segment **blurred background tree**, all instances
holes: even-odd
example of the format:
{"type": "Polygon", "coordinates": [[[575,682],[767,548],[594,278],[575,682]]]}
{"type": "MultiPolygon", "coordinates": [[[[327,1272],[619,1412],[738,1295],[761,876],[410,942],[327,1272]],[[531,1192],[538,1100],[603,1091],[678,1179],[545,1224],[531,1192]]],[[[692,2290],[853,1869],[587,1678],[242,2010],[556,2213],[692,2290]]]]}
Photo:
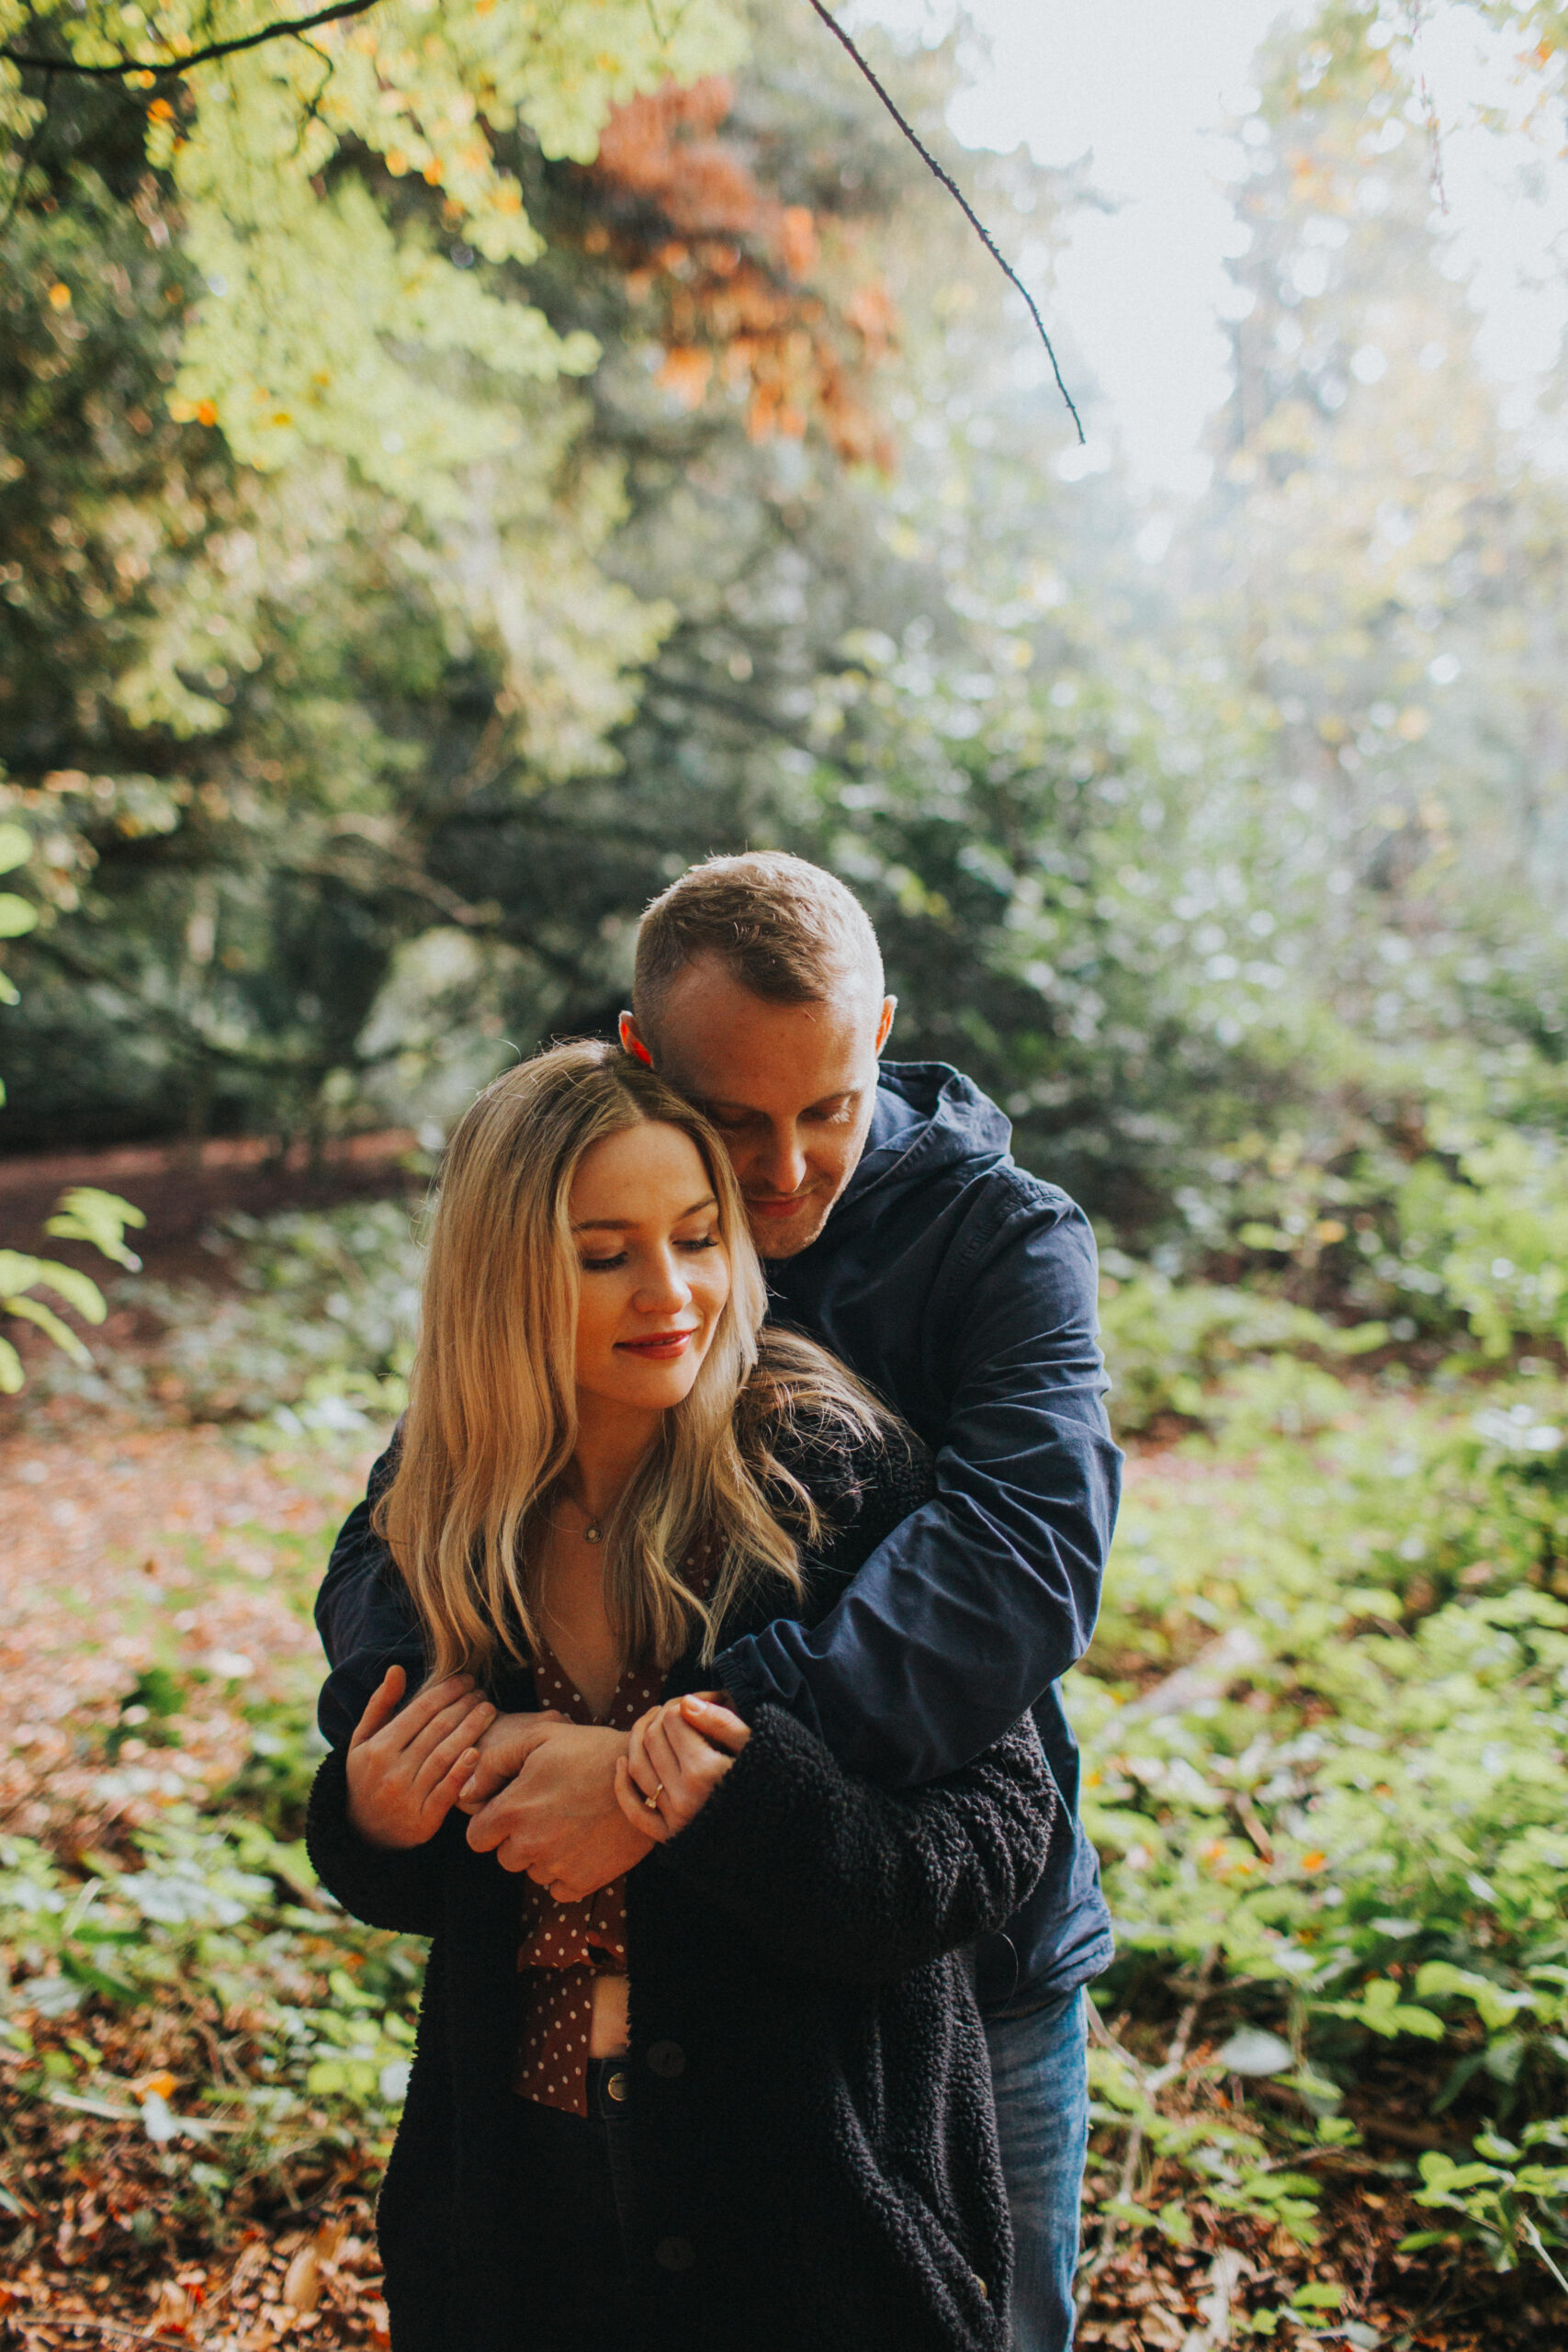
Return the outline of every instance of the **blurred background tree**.
{"type": "MultiPolygon", "coordinates": [[[[482,13],[380,12],[141,91],[55,76],[48,112],[18,119],[5,420],[5,812],[36,840],[37,930],[7,952],[27,993],[7,1020],[7,1148],[182,1133],[307,1134],[446,1119],[510,1052],[615,1018],[640,904],[694,856],[750,842],[794,845],[846,873],[885,929],[901,1004],[900,1051],[961,1061],[1010,1107],[1023,1157],[1075,1189],[1124,1248],[1371,1312],[1417,1305],[1374,1268],[1400,1260],[1407,1170],[1433,1152],[1446,1179],[1499,1116],[1555,1147],[1563,1096],[1562,488],[1499,410],[1433,196],[1431,132],[1407,56],[1364,15],[1280,33],[1264,57],[1237,209],[1235,390],[1214,429],[1215,482],[1151,562],[1118,472],[1085,472],[1017,303],[843,57],[810,19],[713,7],[661,51],[642,13],[619,46],[551,54],[580,84],[569,118],[482,13]],[[217,168],[240,109],[245,172],[217,168]]],[[[1088,182],[1016,156],[969,158],[967,180],[1040,285],[1088,182]]],[[[960,73],[952,41],[891,59],[902,101],[937,145],[960,73]]],[[[92,46],[91,15],[28,36],[92,46]]]]}

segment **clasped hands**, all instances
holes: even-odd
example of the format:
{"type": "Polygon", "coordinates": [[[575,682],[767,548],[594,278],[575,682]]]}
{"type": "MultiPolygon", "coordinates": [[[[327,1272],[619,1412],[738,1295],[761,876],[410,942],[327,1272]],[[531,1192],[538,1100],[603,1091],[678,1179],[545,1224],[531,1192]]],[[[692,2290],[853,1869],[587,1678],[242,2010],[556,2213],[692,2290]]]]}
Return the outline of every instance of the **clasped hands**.
{"type": "Polygon", "coordinates": [[[465,1674],[423,1687],[404,1704],[404,1669],[391,1667],[367,1705],[347,1753],[350,1819],[367,1842],[390,1849],[427,1843],[456,1804],[470,1816],[467,1841],[477,1852],[493,1851],[503,1868],[527,1875],[561,1902],[580,1900],[623,1874],[694,1819],[750,1736],[747,1725],[714,1694],[690,1694],[653,1708],[627,1732],[572,1724],[555,1712],[500,1714],[465,1674]]]}

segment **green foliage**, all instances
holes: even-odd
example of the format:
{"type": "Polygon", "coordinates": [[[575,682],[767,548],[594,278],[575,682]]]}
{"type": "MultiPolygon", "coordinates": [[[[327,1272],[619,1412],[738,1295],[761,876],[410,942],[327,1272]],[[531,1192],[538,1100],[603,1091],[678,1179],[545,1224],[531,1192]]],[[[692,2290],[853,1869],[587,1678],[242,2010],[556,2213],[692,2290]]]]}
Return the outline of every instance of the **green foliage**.
{"type": "Polygon", "coordinates": [[[212,2003],[218,2019],[238,2021],[256,2052],[249,2080],[213,2082],[197,2102],[171,2109],[168,2093],[129,2085],[98,2068],[91,2042],[75,2064],[34,2064],[30,2039],[16,2025],[2,2028],[23,2064],[12,2078],[17,2093],[105,2118],[136,2120],[153,2143],[181,2143],[204,2159],[203,2190],[218,2200],[237,2182],[319,2141],[348,2146],[366,2135],[386,2146],[406,2088],[421,1957],[418,1946],[361,1929],[319,1893],[300,1845],[282,1842],[251,1814],[225,1807],[214,1818],[176,1811],[138,1838],[135,1868],[96,1856],[85,1876],[65,1871],[41,1848],[25,1839],[0,1840],[0,1894],[13,1973],[11,2006],[59,2021],[95,2005],[128,2014],[154,2005],[179,2013],[212,2003]]]}
{"type": "Polygon", "coordinates": [[[1109,1312],[1129,1293],[1140,1410],[1182,1404],[1210,1427],[1133,1476],[1094,1650],[1066,1690],[1085,1757],[1083,1815],[1099,1849],[1119,1944],[1104,2008],[1150,1982],[1221,1973],[1205,2014],[1238,2019],[1199,2073],[1145,2069],[1123,2051],[1095,2054],[1096,2121],[1126,2157],[1117,2226],[1164,2233],[1191,2196],[1309,2234],[1322,2181],[1300,2158],[1371,2160],[1357,2124],[1376,2139],[1375,2069],[1394,2067],[1451,2134],[1449,2150],[1422,2158],[1418,2200],[1459,2219],[1407,2242],[1412,2251],[1472,2240],[1499,2267],[1561,2264],[1563,2174],[1551,2163],[1568,2084],[1568,1915],[1562,1795],[1568,1766],[1568,1391],[1541,1373],[1505,1388],[1421,1396],[1392,1379],[1330,1374],[1323,1334],[1254,1299],[1253,1363],[1200,1358],[1204,1334],[1247,1331],[1226,1294],[1184,1297],[1126,1272],[1109,1312]],[[1236,2083],[1267,2076],[1293,2107],[1281,2148],[1279,2110],[1216,2109],[1201,2096],[1202,2072],[1236,2083]],[[1172,1363],[1159,1365],[1161,1312],[1168,1314],[1172,1363]],[[1317,1363],[1284,1351],[1293,1337],[1317,1363]]]}
{"type": "MultiPolygon", "coordinates": [[[[1476,2161],[1460,2164],[1439,2150],[1422,2155],[1419,2167],[1423,2187],[1415,2199],[1419,2205],[1461,2215],[1460,2234],[1483,2245],[1499,2271],[1507,2271],[1533,2254],[1549,2268],[1559,2286],[1568,2292],[1560,2256],[1568,2252],[1568,2163],[1553,2163],[1530,2154],[1536,2150],[1568,2150],[1568,2116],[1527,2125],[1517,2144],[1493,2132],[1480,2134],[1475,2141],[1476,2161]]],[[[1446,2231],[1410,2234],[1402,2244],[1404,2251],[1444,2241],[1446,2231]]]]}
{"type": "Polygon", "coordinates": [[[141,1260],[127,1245],[123,1238],[127,1228],[140,1228],[147,1223],[144,1212],[118,1197],[90,1185],[69,1188],[61,1197],[55,1212],[45,1223],[45,1231],[55,1238],[82,1242],[132,1272],[140,1271],[141,1260]]]}
{"type": "Polygon", "coordinates": [[[1398,1202],[1408,1262],[1435,1277],[1444,1304],[1463,1316],[1485,1356],[1507,1356],[1518,1340],[1568,1340],[1568,1195],[1564,1192],[1562,1151],[1555,1138],[1506,1131],[1466,1139],[1453,1153],[1451,1177],[1434,1160],[1414,1170],[1398,1202]]]}
{"type": "Polygon", "coordinates": [[[394,1201],[320,1213],[288,1211],[263,1221],[231,1215],[212,1238],[238,1272],[239,1295],[215,1302],[208,1295],[141,1284],[137,1296],[168,1325],[162,1354],[188,1410],[198,1419],[273,1419],[287,1429],[353,1430],[389,1423],[403,1408],[415,1340],[423,1254],[411,1209],[394,1201]]]}
{"type": "MultiPolygon", "coordinates": [[[[524,431],[505,379],[584,373],[599,356],[591,337],[557,337],[541,313],[506,287],[493,292],[434,245],[424,208],[396,201],[398,181],[441,190],[441,223],[494,266],[531,262],[541,249],[516,175],[498,157],[495,141],[523,127],[547,156],[591,161],[610,107],[637,92],[734,62],[741,29],[721,0],[695,0],[664,28],[640,0],[574,0],[551,7],[468,0],[433,11],[416,0],[384,0],[373,12],[190,69],[146,109],[145,160],[168,178],[183,213],[185,250],[205,280],[205,298],[189,322],[174,412],[219,425],[239,461],[272,471],[305,447],[333,452],[393,495],[437,510],[462,511],[457,471],[519,445],[524,431]]],[[[266,12],[243,3],[223,13],[169,0],[130,19],[96,0],[78,11],[8,3],[5,27],[47,54],[52,40],[80,64],[169,58],[265,25],[266,12]]],[[[0,65],[0,92],[18,89],[18,70],[0,65]]],[[[37,97],[21,99],[17,120],[40,118],[37,97]]]]}
{"type": "Polygon", "coordinates": [[[1167,1489],[1155,1511],[1133,1489],[1090,1675],[1072,1694],[1089,1760],[1086,1815],[1101,1851],[1122,1947],[1195,1962],[1212,1951],[1274,1996],[1309,2040],[1314,2072],[1331,2079],[1370,2039],[1441,2042],[1448,2062],[1434,2082],[1433,2099],[1548,2113],[1568,2074],[1562,1980],[1568,1942],[1561,1794],[1568,1739],[1568,1608],[1550,1589],[1568,1551],[1562,1432],[1540,1416],[1568,1403],[1560,1390],[1532,1384],[1529,1402],[1470,1412],[1341,1388],[1339,1412],[1303,1438],[1259,1442],[1244,1371],[1222,1391],[1216,1439],[1187,1442],[1189,1502],[1167,1489]],[[1134,1658],[1168,1668],[1153,1690],[1121,1679],[1134,1658]]]}
{"type": "MultiPolygon", "coordinates": [[[[0,1312],[34,1324],[70,1359],[82,1365],[91,1361],[85,1344],[54,1310],[31,1294],[40,1287],[51,1290],[88,1323],[102,1324],[107,1312],[102,1294],[89,1277],[72,1268],[8,1250],[0,1250],[0,1312]]],[[[0,1337],[0,1393],[15,1394],[23,1386],[25,1374],[18,1356],[10,1342],[0,1337]]]]}
{"type": "MultiPolygon", "coordinates": [[[[36,926],[37,911],[32,903],[13,892],[0,892],[0,938],[13,938],[24,935],[36,926]]],[[[32,839],[22,827],[8,823],[0,825],[0,873],[9,872],[27,862],[32,854],[32,839]]],[[[0,1003],[12,1004],[17,1001],[14,985],[0,971],[0,1003]]],[[[5,1102],[4,1087],[0,1081],[0,1103],[5,1102]]]]}
{"type": "MultiPolygon", "coordinates": [[[[1095,2049],[1090,2053],[1091,2120],[1122,2133],[1135,2133],[1150,2159],[1185,2177],[1188,2195],[1199,2195],[1218,2210],[1283,2228],[1302,2245],[1314,2244],[1318,2234],[1314,2217],[1320,2184],[1308,2174],[1281,2167],[1260,2130],[1204,2113],[1172,2116],[1157,2104],[1163,2079],[1150,2077],[1126,2052],[1095,2049]]],[[[1106,2209],[1117,2224],[1134,2230],[1153,2229],[1179,2245],[1191,2242],[1191,2225],[1181,2198],[1170,2198],[1154,2211],[1123,2196],[1106,2209]]]]}
{"type": "MultiPolygon", "coordinates": [[[[11,1250],[0,1250],[0,1313],[34,1325],[73,1363],[84,1365],[91,1361],[84,1342],[52,1308],[34,1295],[40,1288],[50,1290],[89,1324],[102,1324],[107,1311],[100,1289],[80,1270],[11,1250]]],[[[141,1210],[96,1187],[76,1187],[62,1195],[45,1228],[53,1238],[85,1242],[121,1264],[135,1270],[140,1261],[123,1242],[126,1228],[146,1223],[141,1210]]],[[[37,918],[30,903],[6,893],[0,896],[0,936],[21,936],[37,918]],[[21,911],[7,918],[7,905],[21,911]]],[[[0,825],[0,872],[23,865],[33,848],[29,836],[19,827],[0,825]]],[[[0,1395],[16,1395],[26,1383],[21,1360],[13,1343],[0,1334],[0,1395]]],[[[16,1001],[16,990],[6,982],[7,1001],[16,1001]]],[[[4,1084],[0,1082],[0,1106],[5,1102],[4,1084]]]]}
{"type": "Polygon", "coordinates": [[[1378,1323],[1342,1329],[1310,1309],[1259,1290],[1216,1286],[1196,1282],[1179,1283],[1113,1250],[1102,1255],[1101,1339],[1113,1378],[1112,1408],[1118,1430],[1129,1433],[1145,1429],[1163,1413],[1202,1421],[1211,1410],[1209,1393],[1215,1379],[1245,1362],[1261,1365],[1275,1356],[1318,1356],[1340,1362],[1381,1346],[1388,1334],[1378,1323]]]}

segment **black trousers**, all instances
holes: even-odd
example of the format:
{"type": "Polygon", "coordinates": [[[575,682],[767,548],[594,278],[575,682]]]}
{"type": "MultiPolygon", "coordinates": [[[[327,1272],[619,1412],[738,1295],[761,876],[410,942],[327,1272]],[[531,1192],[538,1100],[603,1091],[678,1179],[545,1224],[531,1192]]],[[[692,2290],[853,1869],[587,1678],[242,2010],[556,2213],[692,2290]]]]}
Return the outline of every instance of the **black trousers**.
{"type": "Polygon", "coordinates": [[[653,2352],[647,2307],[633,2280],[635,2236],[628,2136],[631,2071],[626,2061],[592,2061],[588,2070],[589,2115],[581,2118],[519,2098],[515,2102],[517,2170],[527,2185],[525,2232],[527,2277],[518,2286],[529,2319],[518,2352],[653,2352]]]}

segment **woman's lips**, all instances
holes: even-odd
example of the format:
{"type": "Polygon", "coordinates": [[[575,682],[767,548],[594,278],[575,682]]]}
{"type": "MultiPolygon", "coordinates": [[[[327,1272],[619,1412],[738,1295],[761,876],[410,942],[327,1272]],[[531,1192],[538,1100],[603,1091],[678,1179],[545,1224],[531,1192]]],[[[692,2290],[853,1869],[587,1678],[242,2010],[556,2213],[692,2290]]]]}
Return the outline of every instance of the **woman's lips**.
{"type": "Polygon", "coordinates": [[[684,1329],[649,1335],[644,1339],[615,1343],[620,1351],[634,1353],[646,1360],[660,1361],[672,1361],[679,1357],[696,1336],[696,1326],[684,1329]]]}

